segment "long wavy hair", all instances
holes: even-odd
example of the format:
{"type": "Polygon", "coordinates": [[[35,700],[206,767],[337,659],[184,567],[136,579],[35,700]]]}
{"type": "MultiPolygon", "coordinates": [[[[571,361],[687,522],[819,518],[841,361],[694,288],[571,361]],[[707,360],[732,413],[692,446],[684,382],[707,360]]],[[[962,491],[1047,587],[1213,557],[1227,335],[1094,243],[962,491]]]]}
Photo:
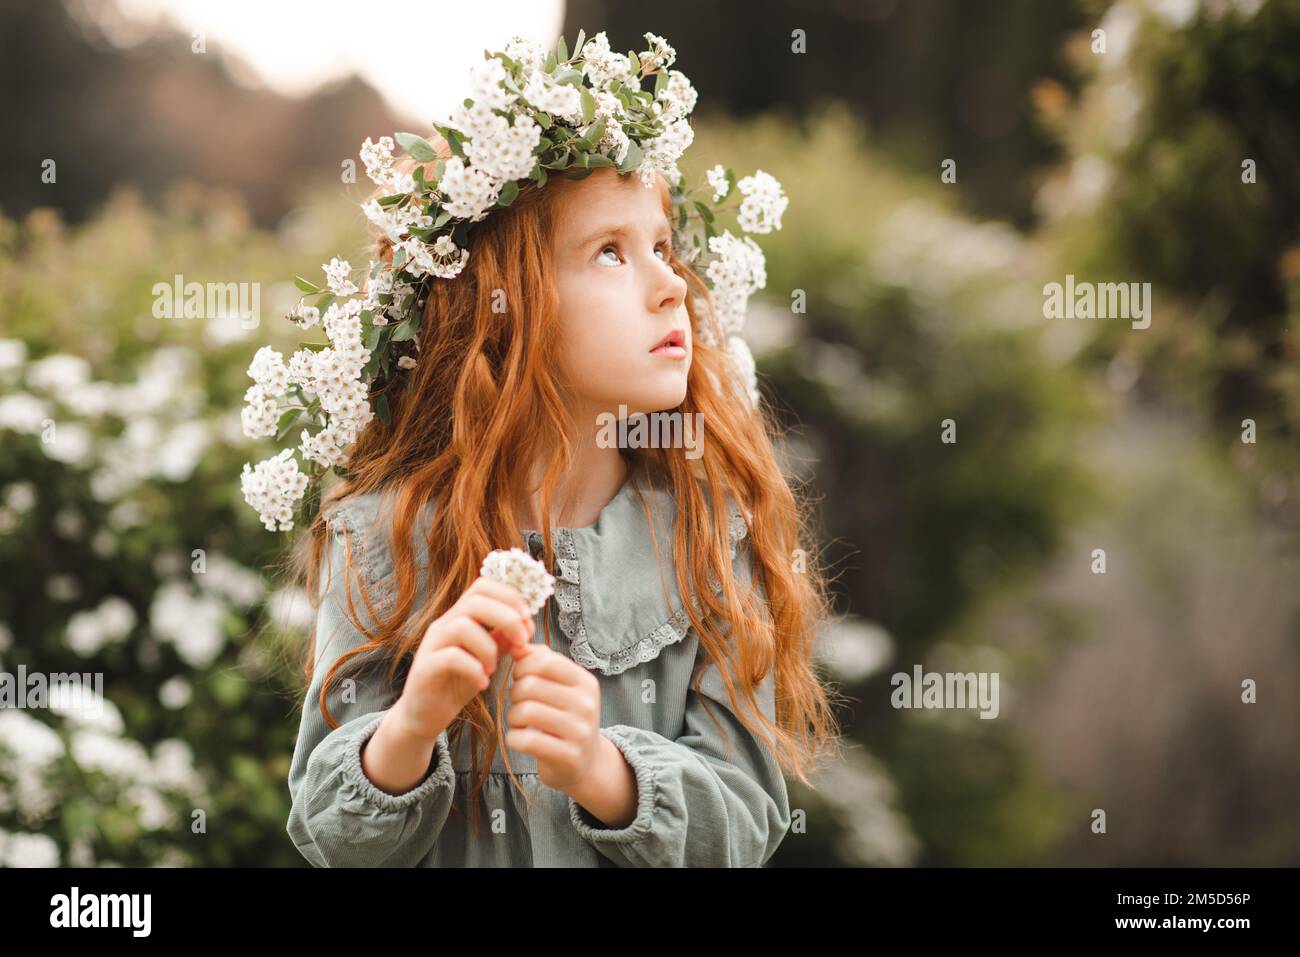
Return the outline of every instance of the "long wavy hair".
{"type": "MultiPolygon", "coordinates": [[[[348,496],[381,492],[394,508],[379,521],[391,552],[393,570],[382,614],[359,573],[350,541],[345,547],[346,613],[367,640],[332,664],[316,706],[331,729],[340,725],[328,709],[328,692],[352,658],[379,656],[397,690],[425,632],[477,578],[483,556],[493,549],[518,546],[521,534],[512,503],[528,500],[524,487],[534,461],[546,464],[540,502],[545,564],[555,573],[550,521],[551,493],[574,459],[574,436],[589,434],[572,421],[557,385],[560,308],[550,253],[558,199],[580,181],[556,174],[542,188],[527,182],[509,207],[495,210],[473,230],[469,263],[455,280],[432,279],[423,305],[417,366],[399,391],[386,387],[390,422],[372,419],[351,451],[346,477],[323,493],[320,512],[287,559],[291,577],[305,586],[314,609],[322,602],[317,573],[328,542],[327,517],[348,496]],[[431,589],[417,608],[420,577],[411,531],[422,514],[433,514],[424,546],[431,589]],[[354,576],[370,621],[361,621],[351,597],[354,576]],[[494,309],[504,291],[507,310],[494,309]]],[[[746,727],[765,741],[782,769],[811,787],[809,773],[839,739],[832,698],[814,663],[814,643],[830,613],[819,549],[805,547],[812,537],[811,502],[791,488],[777,463],[773,444],[779,424],[771,411],[755,412],[735,382],[727,353],[695,336],[686,397],[674,412],[703,414],[709,437],[694,461],[672,448],[621,449],[630,466],[644,457],[671,490],[679,516],[671,546],[679,593],[700,595],[701,609],[684,604],[700,644],[721,672],[732,709],[746,727]],[[752,588],[742,593],[733,580],[725,500],[728,495],[748,512],[754,576],[766,592],[766,606],[752,588]],[[755,688],[775,672],[775,724],[757,706],[755,688]]],[[[469,702],[447,731],[453,746],[467,730],[472,734],[472,809],[505,736],[500,722],[506,682],[501,682],[492,708],[487,699],[492,686],[469,702]]],[[[724,342],[707,285],[675,252],[668,261],[689,286],[686,306],[694,328],[709,324],[716,342],[724,342]]],[[[301,664],[305,689],[312,683],[316,636],[313,631],[301,664]]],[[[376,241],[377,257],[391,258],[392,245],[381,235],[376,241]]],[[[658,182],[666,213],[675,212],[663,177],[658,182]]],[[[434,138],[439,157],[451,155],[445,141],[434,138]]],[[[545,641],[551,645],[551,618],[543,615],[545,641]]]]}

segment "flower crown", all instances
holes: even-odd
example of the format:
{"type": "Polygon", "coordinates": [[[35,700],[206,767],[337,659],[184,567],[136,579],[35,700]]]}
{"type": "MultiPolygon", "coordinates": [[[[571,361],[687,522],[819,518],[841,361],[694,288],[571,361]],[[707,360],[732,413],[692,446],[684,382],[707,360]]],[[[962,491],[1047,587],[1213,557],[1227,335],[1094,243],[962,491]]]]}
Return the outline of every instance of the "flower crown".
{"type": "Polygon", "coordinates": [[[696,340],[726,350],[743,391],[755,409],[760,401],[752,353],[740,335],[749,296],[766,285],[765,258],[754,240],[715,228],[721,202],[740,193],[737,221],[742,232],[763,234],[779,228],[788,200],[779,182],[761,169],[737,182],[732,170],[716,164],[698,189],[685,189],[677,162],[695,135],[687,119],[698,96],[685,74],[669,69],[677,55],[663,38],[646,32],[646,52],[612,52],[604,31],[585,41],[580,30],[572,57],[561,35],[553,52],[518,36],[470,70],[470,95],[437,130],[453,154],[443,160],[423,137],[405,132],[364,141],[359,155],[380,193],[360,207],[392,244],[392,259],[370,262],[363,294],[352,279],[352,265],[335,257],[323,266],[327,289],[295,276],[303,296],[286,317],[304,330],[322,324],[329,343],[303,343],[287,362],[271,346],[259,348],[247,372],[255,383],[246,391],[242,419],[245,436],[282,438],[302,424],[299,444],[242,471],[242,493],[270,531],[293,529],[296,506],[305,524],[320,504],[319,479],[329,468],[346,477],[350,447],[373,417],[390,422],[386,392],[371,387],[400,379],[418,364],[421,311],[428,282],[455,280],[469,259],[472,226],[515,200],[522,182],[544,183],[557,172],[578,180],[604,165],[638,175],[648,189],[660,173],[668,181],[675,210],[674,243],[687,263],[708,260],[704,276],[712,294],[723,342],[701,321],[696,340]],[[411,173],[398,172],[392,152],[398,143],[417,164],[411,173]],[[423,178],[429,162],[435,162],[433,182],[423,178]],[[642,81],[653,77],[653,90],[641,90],[642,81]]]}

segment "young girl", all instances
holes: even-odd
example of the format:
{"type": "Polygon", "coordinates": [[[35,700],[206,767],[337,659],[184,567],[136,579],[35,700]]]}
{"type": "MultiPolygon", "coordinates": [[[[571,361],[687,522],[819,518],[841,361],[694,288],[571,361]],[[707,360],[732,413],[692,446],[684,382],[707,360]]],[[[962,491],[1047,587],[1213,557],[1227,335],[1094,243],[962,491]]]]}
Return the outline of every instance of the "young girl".
{"type": "MultiPolygon", "coordinates": [[[[675,248],[669,186],[605,167],[578,180],[554,174],[544,186],[531,182],[474,228],[470,259],[454,280],[432,280],[422,302],[417,361],[406,364],[408,383],[387,398],[387,421],[371,420],[355,440],[344,479],[331,488],[297,554],[298,568],[320,610],[305,662],[306,694],[289,780],[292,804],[287,833],[316,866],[763,866],[787,834],[792,817],[783,771],[803,780],[837,736],[830,701],[813,663],[813,643],[828,610],[818,565],[799,552],[807,515],[776,464],[769,420],[755,408],[725,348],[709,290],[675,248]],[[532,618],[517,591],[478,574],[485,554],[524,546],[556,576],[554,597],[532,618]],[[667,411],[704,424],[693,449],[609,441],[608,422],[667,411]]],[[[379,240],[380,260],[392,262],[390,237],[379,240]]],[[[446,139],[433,138],[440,159],[453,155],[446,139]]]]}

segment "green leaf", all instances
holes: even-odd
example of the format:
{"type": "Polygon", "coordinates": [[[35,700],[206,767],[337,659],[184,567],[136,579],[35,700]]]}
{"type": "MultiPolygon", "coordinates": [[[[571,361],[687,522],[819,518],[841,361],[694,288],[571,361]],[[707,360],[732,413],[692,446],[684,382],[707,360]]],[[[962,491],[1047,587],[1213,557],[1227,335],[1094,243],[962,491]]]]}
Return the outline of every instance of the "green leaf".
{"type": "Polygon", "coordinates": [[[556,55],[558,60],[562,62],[567,61],[569,57],[568,49],[566,43],[562,34],[561,34],[558,40],[556,48],[556,55]]]}
{"type": "Polygon", "coordinates": [[[300,410],[295,409],[291,409],[282,414],[279,419],[277,425],[276,441],[281,440],[297,422],[300,416],[300,410]]]}
{"type": "Polygon", "coordinates": [[[582,88],[580,95],[583,123],[587,124],[591,123],[595,113],[596,107],[596,100],[586,88],[582,88]]]}
{"type": "Polygon", "coordinates": [[[594,153],[586,156],[587,166],[593,168],[605,166],[615,166],[614,161],[610,158],[602,154],[594,153]]]}
{"type": "Polygon", "coordinates": [[[294,280],[295,285],[302,291],[306,293],[317,293],[321,291],[319,287],[302,277],[295,275],[294,280]]]}
{"type": "Polygon", "coordinates": [[[327,292],[317,301],[316,306],[322,313],[330,307],[336,300],[336,296],[332,293],[327,292]]]}
{"type": "Polygon", "coordinates": [[[496,206],[501,207],[508,207],[516,197],[519,191],[518,183],[515,181],[510,181],[503,185],[497,201],[496,206]]]}
{"type": "Polygon", "coordinates": [[[573,141],[573,145],[576,150],[589,152],[593,151],[602,138],[607,120],[603,117],[589,129],[587,133],[573,141]]]}
{"type": "Polygon", "coordinates": [[[415,134],[402,132],[397,132],[394,137],[402,147],[415,159],[420,162],[427,162],[436,159],[436,153],[427,141],[415,134]]]}
{"type": "Polygon", "coordinates": [[[329,347],[329,343],[309,342],[300,341],[298,345],[300,349],[305,349],[313,351],[319,351],[325,348],[329,347]]]}
{"type": "Polygon", "coordinates": [[[383,207],[392,206],[401,202],[406,199],[407,194],[401,193],[396,193],[381,197],[377,200],[378,204],[383,207]]]}
{"type": "Polygon", "coordinates": [[[571,68],[567,68],[555,74],[554,79],[555,83],[562,83],[570,85],[583,86],[583,76],[582,72],[571,68]]]}
{"type": "Polygon", "coordinates": [[[375,408],[375,413],[385,426],[391,426],[390,413],[387,396],[382,394],[377,397],[375,408]]]}
{"type": "Polygon", "coordinates": [[[712,224],[714,220],[714,215],[711,209],[705,203],[695,200],[694,205],[702,218],[707,224],[712,224]]]}
{"type": "Polygon", "coordinates": [[[581,54],[585,43],[585,33],[583,29],[580,29],[575,43],[574,52],[576,54],[581,54]]]}
{"type": "Polygon", "coordinates": [[[433,228],[436,230],[441,228],[447,222],[451,219],[452,214],[448,211],[443,209],[434,220],[434,224],[433,228]]]}
{"type": "Polygon", "coordinates": [[[394,328],[390,341],[395,343],[409,340],[417,333],[419,324],[418,315],[406,320],[405,320],[394,328]]]}
{"type": "Polygon", "coordinates": [[[669,79],[667,71],[661,71],[657,74],[654,91],[654,96],[657,100],[662,92],[667,87],[669,79]]]}
{"type": "Polygon", "coordinates": [[[373,353],[375,351],[384,328],[384,326],[373,326],[366,330],[363,336],[363,344],[367,350],[373,353]]]}
{"type": "Polygon", "coordinates": [[[619,167],[621,172],[628,172],[638,167],[642,161],[643,157],[642,151],[635,141],[629,141],[628,150],[623,162],[619,167]]]}
{"type": "Polygon", "coordinates": [[[550,73],[554,70],[557,64],[557,61],[553,52],[548,52],[544,67],[545,72],[550,73]]]}

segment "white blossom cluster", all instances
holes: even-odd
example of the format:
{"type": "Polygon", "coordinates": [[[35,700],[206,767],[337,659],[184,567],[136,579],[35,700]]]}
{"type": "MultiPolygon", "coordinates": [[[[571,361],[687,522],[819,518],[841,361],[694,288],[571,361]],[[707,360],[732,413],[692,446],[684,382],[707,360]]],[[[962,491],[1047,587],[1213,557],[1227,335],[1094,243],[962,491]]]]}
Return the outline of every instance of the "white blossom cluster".
{"type": "Polygon", "coordinates": [[[545,566],[524,550],[516,547],[508,550],[498,549],[489,553],[482,562],[480,574],[513,587],[522,595],[531,614],[535,614],[554,592],[555,578],[547,572],[545,566]]]}

